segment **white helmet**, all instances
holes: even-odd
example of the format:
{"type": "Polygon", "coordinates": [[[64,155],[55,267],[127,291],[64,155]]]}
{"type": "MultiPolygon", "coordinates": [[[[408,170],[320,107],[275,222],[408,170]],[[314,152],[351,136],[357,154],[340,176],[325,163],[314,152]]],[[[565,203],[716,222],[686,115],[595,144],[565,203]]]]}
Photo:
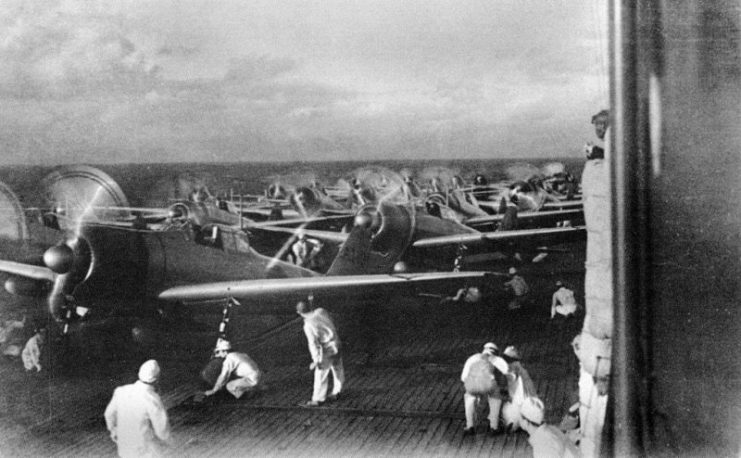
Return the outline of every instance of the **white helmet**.
{"type": "Polygon", "coordinates": [[[493,354],[497,353],[499,350],[496,344],[492,343],[493,342],[488,342],[483,347],[485,352],[489,352],[493,354]]]}
{"type": "Polygon", "coordinates": [[[152,359],[142,364],[139,370],[138,375],[139,380],[145,383],[150,384],[156,382],[159,378],[161,370],[156,360],[152,359]]]}
{"type": "Polygon", "coordinates": [[[215,350],[218,351],[228,351],[232,349],[231,345],[229,341],[225,339],[219,338],[216,345],[215,350]]]}

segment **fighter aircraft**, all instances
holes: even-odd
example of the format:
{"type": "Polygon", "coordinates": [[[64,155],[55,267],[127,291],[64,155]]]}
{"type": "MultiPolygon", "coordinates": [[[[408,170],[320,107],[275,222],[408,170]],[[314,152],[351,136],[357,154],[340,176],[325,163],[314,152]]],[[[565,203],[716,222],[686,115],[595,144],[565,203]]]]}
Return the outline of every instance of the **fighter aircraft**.
{"type": "Polygon", "coordinates": [[[133,223],[127,226],[119,221],[128,214],[128,201],[114,181],[104,173],[89,166],[58,171],[45,180],[51,203],[66,202],[65,211],[40,214],[38,220],[27,219],[17,197],[4,185],[0,186],[4,227],[0,234],[0,271],[10,274],[5,288],[14,294],[42,296],[46,293],[50,313],[57,321],[67,324],[74,316],[73,309],[118,309],[139,312],[147,305],[161,301],[198,301],[234,298],[262,299],[267,298],[332,295],[350,296],[368,294],[382,289],[414,291],[418,288],[448,290],[462,281],[481,279],[488,273],[477,272],[406,273],[395,260],[398,256],[390,245],[385,258],[389,262],[377,262],[369,254],[374,234],[362,223],[352,228],[325,275],[262,255],[252,249],[248,235],[234,226],[212,223],[198,232],[182,228],[175,230],[151,230],[133,223]],[[116,219],[120,222],[111,226],[108,219],[116,219]]]}

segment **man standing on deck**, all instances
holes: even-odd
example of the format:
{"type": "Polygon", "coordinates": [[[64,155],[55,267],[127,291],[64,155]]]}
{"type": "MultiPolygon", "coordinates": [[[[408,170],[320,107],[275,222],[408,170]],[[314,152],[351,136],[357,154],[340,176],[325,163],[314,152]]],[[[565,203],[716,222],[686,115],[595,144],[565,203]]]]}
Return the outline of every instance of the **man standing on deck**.
{"type": "Polygon", "coordinates": [[[294,256],[295,264],[302,267],[309,268],[315,268],[316,266],[314,261],[323,247],[323,245],[321,241],[314,239],[308,239],[304,231],[299,231],[297,235],[297,241],[292,245],[291,250],[294,256]]]}
{"type": "Polygon", "coordinates": [[[37,373],[42,370],[41,359],[42,350],[44,346],[46,338],[46,330],[42,328],[36,330],[36,333],[27,342],[25,345],[21,355],[24,366],[27,372],[35,369],[37,373]]]}
{"type": "Polygon", "coordinates": [[[327,311],[322,308],[312,309],[311,305],[301,301],[296,306],[297,313],[304,319],[304,330],[312,360],[309,368],[314,371],[314,385],[312,399],[305,404],[308,408],[318,406],[328,400],[337,400],[342,390],[345,377],[341,353],[341,344],[336,327],[327,311]],[[328,384],[328,377],[331,370],[333,377],[333,387],[331,395],[327,398],[328,384]]]}
{"type": "Polygon", "coordinates": [[[552,320],[557,313],[565,317],[569,317],[575,313],[578,307],[575,299],[573,290],[569,289],[560,280],[556,282],[557,291],[552,295],[551,318],[552,320]]]}
{"type": "Polygon", "coordinates": [[[517,349],[513,346],[508,346],[503,353],[504,360],[508,363],[509,370],[507,374],[509,399],[504,405],[502,409],[502,415],[505,425],[508,430],[517,431],[521,426],[521,409],[525,399],[533,396],[537,396],[535,386],[528,372],[520,362],[521,358],[517,349]]]}
{"type": "Polygon", "coordinates": [[[498,354],[498,347],[490,342],[485,344],[482,353],[477,353],[468,358],[461,374],[461,380],[464,384],[464,404],[466,420],[466,427],[463,434],[466,436],[475,434],[475,430],[478,404],[486,397],[489,407],[489,426],[488,430],[490,434],[497,434],[501,432],[499,425],[499,417],[502,404],[502,391],[506,390],[507,381],[504,374],[508,372],[507,364],[498,354]]]}
{"type": "Polygon", "coordinates": [[[529,287],[524,278],[519,275],[517,269],[514,267],[510,267],[509,272],[510,280],[504,283],[505,290],[511,292],[511,300],[508,305],[508,310],[515,310],[521,308],[523,304],[523,302],[529,291],[529,287]]]}
{"type": "Polygon", "coordinates": [[[141,365],[138,374],[138,380],[132,384],[121,386],[115,389],[113,396],[106,409],[104,415],[111,439],[117,444],[118,456],[122,458],[147,457],[154,457],[159,456],[160,443],[167,443],[170,439],[170,427],[167,413],[160,397],[155,388],[160,376],[160,368],[156,360],[149,360],[141,365]]]}

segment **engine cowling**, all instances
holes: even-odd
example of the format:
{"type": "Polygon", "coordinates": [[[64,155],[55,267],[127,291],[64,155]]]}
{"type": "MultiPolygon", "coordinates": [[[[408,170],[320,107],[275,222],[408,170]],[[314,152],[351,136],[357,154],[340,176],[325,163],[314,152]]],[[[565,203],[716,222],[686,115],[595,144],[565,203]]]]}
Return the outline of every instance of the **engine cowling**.
{"type": "Polygon", "coordinates": [[[316,190],[308,187],[300,187],[295,190],[295,192],[290,196],[289,201],[296,211],[305,216],[313,214],[317,212],[321,209],[321,197],[318,195],[316,190]]]}
{"type": "Polygon", "coordinates": [[[372,235],[371,246],[372,251],[391,257],[399,258],[411,241],[414,230],[414,212],[401,205],[384,202],[374,205],[366,205],[359,210],[355,219],[356,224],[360,223],[371,230],[372,235]]]}

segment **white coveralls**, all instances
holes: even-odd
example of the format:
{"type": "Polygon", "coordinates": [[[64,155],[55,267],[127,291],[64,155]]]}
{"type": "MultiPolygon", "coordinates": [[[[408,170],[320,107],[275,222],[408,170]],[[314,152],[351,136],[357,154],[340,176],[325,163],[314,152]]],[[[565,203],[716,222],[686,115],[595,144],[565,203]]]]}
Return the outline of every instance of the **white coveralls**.
{"type": "Polygon", "coordinates": [[[5,356],[17,357],[21,355],[23,344],[23,330],[25,325],[24,321],[9,320],[5,322],[3,327],[0,330],[0,349],[5,356]]]}
{"type": "Polygon", "coordinates": [[[514,361],[509,364],[509,371],[507,375],[508,383],[508,389],[510,398],[504,405],[502,409],[502,417],[506,427],[511,427],[515,431],[520,428],[521,414],[521,407],[526,397],[533,397],[537,396],[534,384],[528,373],[524,368],[519,361],[514,361]]]}
{"type": "Polygon", "coordinates": [[[155,457],[160,455],[156,438],[166,442],[170,440],[170,427],[167,413],[159,395],[155,391],[154,387],[141,381],[115,388],[113,396],[106,409],[104,414],[107,426],[112,438],[117,444],[118,454],[121,458],[138,457],[155,457]]]}
{"type": "Polygon", "coordinates": [[[235,352],[231,352],[226,355],[222,364],[222,370],[212,390],[217,391],[226,386],[226,388],[235,398],[239,399],[245,392],[250,391],[258,384],[261,378],[261,373],[255,362],[246,353],[235,352]]]}
{"type": "Polygon", "coordinates": [[[477,420],[477,403],[485,397],[488,401],[489,409],[488,417],[490,428],[496,431],[499,427],[499,417],[502,404],[500,383],[505,383],[504,376],[508,371],[508,364],[501,358],[485,352],[472,355],[467,359],[461,374],[461,380],[464,384],[465,389],[464,398],[464,404],[466,420],[466,429],[475,427],[477,420]]]}
{"type": "Polygon", "coordinates": [[[40,361],[41,359],[41,345],[40,341],[41,337],[40,334],[36,334],[28,340],[23,350],[21,355],[24,366],[27,371],[30,371],[34,369],[38,372],[42,369],[40,361]]]}
{"type": "Polygon", "coordinates": [[[556,313],[564,316],[568,316],[575,313],[578,307],[574,296],[574,292],[564,286],[562,286],[554,293],[552,297],[551,318],[554,318],[556,313]]]}
{"type": "Polygon", "coordinates": [[[562,432],[557,427],[550,425],[542,424],[529,436],[528,441],[532,448],[534,458],[575,458],[580,456],[579,450],[573,442],[562,432]]]}
{"type": "Polygon", "coordinates": [[[311,263],[318,254],[322,245],[318,240],[310,239],[306,239],[304,240],[299,240],[294,243],[291,249],[295,259],[295,264],[302,267],[311,267],[311,263]]]}
{"type": "Polygon", "coordinates": [[[340,353],[341,343],[335,326],[327,311],[322,308],[318,308],[304,315],[304,331],[307,338],[309,350],[315,367],[312,401],[317,402],[324,402],[327,396],[329,371],[333,376],[333,384],[332,395],[336,396],[341,392],[345,377],[342,359],[340,353]]]}
{"type": "Polygon", "coordinates": [[[503,284],[509,289],[511,289],[513,296],[511,301],[508,306],[509,310],[519,309],[522,305],[522,301],[529,291],[529,287],[523,277],[517,275],[513,275],[511,279],[503,284]]]}

